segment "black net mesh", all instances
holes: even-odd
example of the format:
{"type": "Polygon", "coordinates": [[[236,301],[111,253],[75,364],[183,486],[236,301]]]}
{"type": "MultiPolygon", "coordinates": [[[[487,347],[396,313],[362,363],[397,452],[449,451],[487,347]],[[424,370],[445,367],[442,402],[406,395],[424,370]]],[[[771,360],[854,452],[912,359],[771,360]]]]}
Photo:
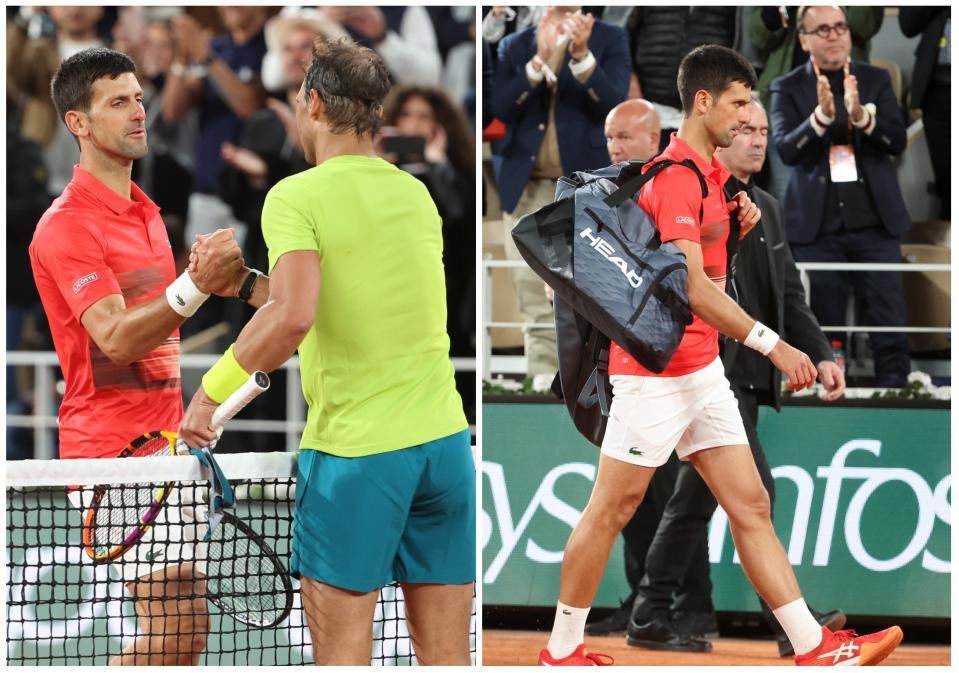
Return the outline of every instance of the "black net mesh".
{"type": "MultiPolygon", "coordinates": [[[[296,578],[288,577],[292,595],[290,613],[275,627],[262,628],[245,624],[224,613],[223,607],[246,610],[254,615],[250,622],[271,623],[285,606],[283,582],[265,572],[261,549],[245,540],[196,544],[193,539],[205,536],[207,484],[179,482],[155,524],[137,545],[118,561],[95,564],[84,549],[82,530],[86,504],[80,493],[93,491],[93,485],[80,487],[68,499],[66,487],[10,487],[6,490],[7,594],[7,665],[103,665],[108,663],[238,665],[295,665],[312,663],[310,639],[296,578]],[[160,568],[161,577],[136,583],[137,601],[123,581],[160,568]]],[[[235,517],[261,536],[284,570],[289,566],[295,480],[287,478],[231,480],[237,495],[235,517]]],[[[410,665],[416,663],[405,622],[401,589],[397,586],[383,587],[375,615],[371,661],[375,665],[410,665]]],[[[228,521],[215,535],[237,538],[228,521]]],[[[475,607],[469,642],[475,654],[475,607]]]]}

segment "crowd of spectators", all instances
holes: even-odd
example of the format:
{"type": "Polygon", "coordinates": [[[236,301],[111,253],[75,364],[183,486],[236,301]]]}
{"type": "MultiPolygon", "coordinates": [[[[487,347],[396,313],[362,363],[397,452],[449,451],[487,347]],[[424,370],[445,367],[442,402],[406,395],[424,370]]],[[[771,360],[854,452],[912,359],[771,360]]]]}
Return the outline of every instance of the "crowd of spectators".
{"type": "MultiPolygon", "coordinates": [[[[39,216],[69,181],[80,154],[76,143],[57,116],[50,95],[50,82],[61,60],[92,46],[109,46],[130,55],[138,65],[137,77],[143,89],[150,154],[134,165],[133,180],[160,206],[180,270],[195,235],[233,226],[248,265],[266,271],[267,259],[259,219],[266,192],[282,178],[308,168],[297,136],[293,106],[315,40],[349,38],[375,49],[387,65],[396,86],[385,106],[387,124],[377,145],[383,158],[420,177],[432,194],[443,222],[451,352],[458,357],[475,353],[474,103],[474,9],[470,7],[335,6],[316,8],[236,6],[208,7],[50,7],[7,7],[8,289],[7,350],[52,349],[34,288],[22,280],[30,277],[27,247],[39,216]]],[[[253,309],[213,297],[181,331],[185,353],[198,346],[210,352],[234,339],[253,309]]],[[[34,393],[28,371],[8,367],[8,414],[30,413],[34,393]]],[[[283,394],[263,396],[250,411],[256,417],[285,419],[283,394]]],[[[12,427],[8,432],[7,458],[31,457],[30,437],[12,427]]],[[[457,374],[458,388],[472,420],[475,388],[473,371],[457,374]]],[[[276,450],[281,440],[276,435],[255,437],[245,450],[276,450]]],[[[275,389],[284,390],[281,371],[275,389]]]]}
{"type": "MultiPolygon", "coordinates": [[[[755,181],[785,204],[787,238],[798,262],[902,262],[900,241],[912,226],[894,164],[905,149],[908,122],[922,117],[933,177],[928,192],[937,197],[942,220],[950,217],[949,111],[951,15],[949,7],[897,8],[902,39],[921,35],[908,88],[900,94],[890,75],[907,64],[878,65],[870,62],[870,51],[888,14],[884,7],[716,7],[712,6],[486,7],[481,28],[483,54],[484,122],[491,143],[492,166],[502,211],[505,257],[520,260],[507,233],[518,218],[551,201],[556,177],[609,164],[603,126],[609,111],[624,100],[642,100],[659,115],[663,148],[683,118],[675,79],[681,59],[697,45],[711,42],[738,50],[755,66],[759,77],[756,93],[770,114],[769,160],[755,181]],[[836,164],[841,155],[846,158],[846,174],[836,164]]],[[[898,272],[828,272],[810,272],[810,304],[822,325],[845,325],[850,310],[857,324],[889,328],[904,327],[906,318],[902,279],[898,272]],[[853,308],[849,308],[850,288],[855,289],[853,308]]],[[[904,333],[875,332],[868,335],[875,375],[861,380],[879,387],[904,387],[910,368],[909,344],[904,333]]],[[[556,369],[554,336],[550,329],[528,328],[523,331],[527,370],[534,389],[546,390],[556,369]]],[[[524,323],[548,323],[553,320],[539,280],[527,269],[512,270],[519,310],[524,323]]],[[[844,339],[846,333],[833,333],[831,339],[844,339]]]]}

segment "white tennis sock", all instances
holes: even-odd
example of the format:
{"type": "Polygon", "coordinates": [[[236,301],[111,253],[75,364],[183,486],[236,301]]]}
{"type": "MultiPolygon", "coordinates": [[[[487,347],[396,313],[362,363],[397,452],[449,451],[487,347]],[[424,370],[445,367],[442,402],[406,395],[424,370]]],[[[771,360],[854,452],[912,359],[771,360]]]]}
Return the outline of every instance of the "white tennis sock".
{"type": "Polygon", "coordinates": [[[812,615],[802,597],[773,610],[773,614],[778,620],[790,641],[796,655],[805,654],[812,651],[818,647],[822,640],[822,627],[812,615]]]}
{"type": "Polygon", "coordinates": [[[586,621],[590,608],[576,608],[558,602],[550,639],[547,646],[547,650],[554,659],[559,659],[569,656],[584,640],[584,633],[586,621]]]}

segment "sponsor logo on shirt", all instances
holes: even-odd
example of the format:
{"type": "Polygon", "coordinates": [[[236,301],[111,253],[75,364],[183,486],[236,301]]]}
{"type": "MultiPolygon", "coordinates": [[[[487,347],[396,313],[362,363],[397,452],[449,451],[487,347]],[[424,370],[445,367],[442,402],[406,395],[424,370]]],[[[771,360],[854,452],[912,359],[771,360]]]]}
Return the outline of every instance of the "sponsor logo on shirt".
{"type": "Polygon", "coordinates": [[[693,217],[689,216],[678,216],[675,220],[675,224],[691,225],[695,225],[695,221],[693,217]]]}
{"type": "Polygon", "coordinates": [[[73,293],[76,295],[86,285],[97,280],[98,276],[95,272],[84,276],[78,279],[73,285],[73,293]]]}

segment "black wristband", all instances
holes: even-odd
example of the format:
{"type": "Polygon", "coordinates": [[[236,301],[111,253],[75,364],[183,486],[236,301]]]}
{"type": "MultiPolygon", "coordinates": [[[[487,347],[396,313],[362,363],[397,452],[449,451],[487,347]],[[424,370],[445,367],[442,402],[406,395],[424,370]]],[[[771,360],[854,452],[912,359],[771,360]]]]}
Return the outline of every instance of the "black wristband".
{"type": "Polygon", "coordinates": [[[255,269],[251,269],[244,280],[237,294],[238,298],[245,302],[248,302],[252,295],[255,284],[261,273],[255,269]]]}

